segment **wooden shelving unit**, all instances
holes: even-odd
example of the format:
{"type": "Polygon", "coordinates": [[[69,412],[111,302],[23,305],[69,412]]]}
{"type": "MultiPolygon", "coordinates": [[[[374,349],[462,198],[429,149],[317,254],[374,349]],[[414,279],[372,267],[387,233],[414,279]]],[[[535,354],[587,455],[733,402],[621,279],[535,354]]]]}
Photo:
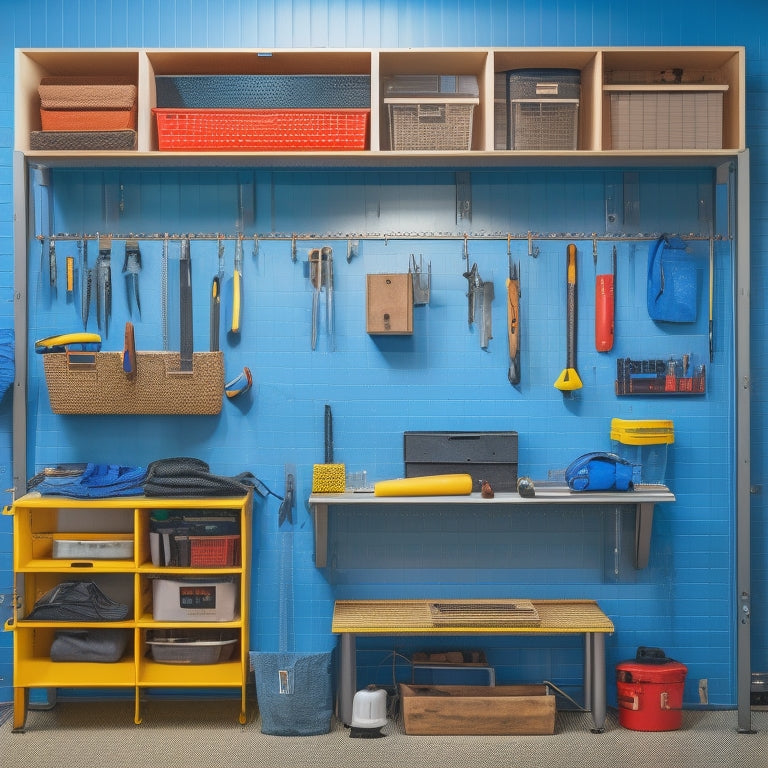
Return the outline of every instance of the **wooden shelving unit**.
{"type": "Polygon", "coordinates": [[[736,46],[703,48],[504,48],[267,50],[251,49],[22,49],[16,50],[15,149],[42,164],[111,165],[306,165],[355,167],[411,165],[488,164],[510,165],[557,164],[619,165],[631,156],[636,162],[707,161],[745,149],[744,92],[744,49],[736,46]],[[371,113],[369,148],[361,152],[235,153],[159,152],[152,108],[156,106],[155,75],[275,74],[358,74],[371,76],[371,113]],[[709,82],[724,86],[722,148],[709,150],[617,151],[611,145],[610,91],[613,72],[634,74],[638,77],[688,67],[709,82]],[[30,151],[29,133],[40,128],[38,85],[43,76],[85,74],[128,76],[138,88],[137,150],[132,152],[78,151],[30,151]],[[537,152],[494,149],[494,74],[520,68],[577,68],[581,75],[578,146],[574,151],[537,152]],[[383,84],[388,76],[402,74],[460,74],[477,76],[481,100],[474,114],[471,147],[467,152],[390,152],[387,148],[387,114],[383,104],[383,84]]]}

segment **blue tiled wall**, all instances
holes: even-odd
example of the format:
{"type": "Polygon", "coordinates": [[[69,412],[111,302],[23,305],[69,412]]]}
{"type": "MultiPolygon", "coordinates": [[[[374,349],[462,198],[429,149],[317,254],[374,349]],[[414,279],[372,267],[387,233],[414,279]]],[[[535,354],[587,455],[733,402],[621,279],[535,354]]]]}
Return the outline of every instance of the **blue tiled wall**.
{"type": "MultiPolygon", "coordinates": [[[[39,360],[31,357],[29,469],[53,462],[91,460],[135,464],[170,455],[200,455],[222,474],[251,470],[280,494],[286,462],[297,466],[300,502],[293,530],[279,531],[274,496],[256,506],[252,646],[276,651],[281,621],[281,589],[291,585],[295,650],[326,649],[333,597],[444,596],[594,597],[614,620],[617,632],[608,640],[609,665],[633,655],[637,645],[658,645],[690,667],[685,704],[697,703],[696,680],[707,676],[712,706],[736,704],[735,663],[733,452],[731,271],[728,244],[717,244],[715,354],[706,397],[652,400],[614,397],[615,357],[664,357],[689,352],[706,361],[707,244],[691,244],[699,266],[700,320],[682,331],[660,330],[649,321],[644,306],[646,241],[619,242],[617,345],[609,356],[593,352],[592,240],[575,234],[580,266],[578,365],[585,387],[569,402],[551,385],[563,367],[565,241],[539,242],[539,256],[528,257],[526,243],[512,242],[512,255],[521,262],[523,297],[523,383],[519,390],[508,385],[503,288],[507,270],[507,239],[469,240],[469,257],[496,287],[493,338],[486,353],[466,321],[466,267],[461,240],[361,240],[358,256],[346,262],[346,240],[317,238],[334,247],[336,300],[334,350],[321,325],[317,351],[309,347],[311,293],[305,271],[307,242],[292,262],[289,242],[262,240],[256,253],[246,244],[244,325],[239,344],[223,343],[229,376],[248,364],[256,380],[249,400],[225,402],[221,417],[100,419],[52,415],[39,360]],[[656,510],[649,568],[632,568],[633,515],[571,508],[526,514],[371,513],[362,509],[332,518],[332,567],[321,572],[312,564],[312,527],[306,505],[313,463],[323,461],[323,410],[328,403],[334,412],[335,459],[376,479],[402,475],[402,431],[412,429],[514,429],[520,433],[520,471],[540,478],[588,448],[607,448],[610,418],[673,418],[676,432],[667,477],[679,500],[656,510]],[[413,337],[383,338],[365,334],[365,273],[406,270],[411,252],[433,265],[431,305],[415,308],[413,337]]],[[[761,3],[627,2],[340,2],[51,2],[0,2],[8,20],[0,29],[0,325],[12,319],[12,53],[14,47],[464,46],[677,45],[744,44],[747,48],[747,121],[752,160],[752,285],[762,286],[765,257],[765,72],[759,26],[761,3]]],[[[255,174],[255,232],[457,232],[453,172],[276,171],[255,174]]],[[[121,231],[233,231],[236,182],[251,172],[54,172],[56,231],[100,230],[100,185],[118,180],[127,189],[121,231]]],[[[537,231],[583,233],[603,231],[605,171],[473,172],[473,232],[537,231]]],[[[712,182],[708,171],[641,172],[641,231],[698,232],[697,189],[712,182]]],[[[501,681],[549,679],[576,692],[582,671],[579,641],[565,638],[534,648],[508,640],[483,643],[501,681]]],[[[753,507],[754,669],[768,669],[768,621],[760,606],[768,602],[768,538],[761,495],[753,507]]],[[[77,312],[62,296],[52,297],[31,249],[30,337],[79,327],[77,312]]],[[[763,469],[765,311],[757,301],[753,309],[753,483],[760,485],[763,469]]],[[[136,329],[139,347],[159,349],[159,244],[147,242],[141,282],[145,312],[136,329]]],[[[216,263],[215,246],[195,243],[192,249],[196,347],[207,344],[207,292],[216,263]]],[[[387,682],[382,660],[393,647],[408,652],[415,644],[385,638],[361,644],[361,681],[387,682]]],[[[120,349],[126,312],[117,256],[113,259],[116,309],[106,348],[120,349]]],[[[0,403],[0,480],[10,485],[10,396],[0,403]]],[[[0,594],[11,591],[9,517],[0,520],[0,594]]],[[[0,686],[10,686],[10,633],[0,635],[0,686]]],[[[610,245],[600,245],[600,269],[609,267],[610,245]]]]}

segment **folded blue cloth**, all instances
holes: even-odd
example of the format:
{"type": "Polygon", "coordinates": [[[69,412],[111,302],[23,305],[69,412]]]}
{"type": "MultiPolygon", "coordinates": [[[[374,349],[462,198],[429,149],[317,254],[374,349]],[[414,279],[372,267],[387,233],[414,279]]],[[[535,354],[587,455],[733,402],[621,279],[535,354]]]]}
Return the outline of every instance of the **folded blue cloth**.
{"type": "Polygon", "coordinates": [[[58,495],[79,498],[105,498],[113,496],[143,495],[143,483],[146,478],[147,471],[145,467],[133,467],[88,463],[80,475],[65,477],[53,477],[47,476],[39,483],[30,489],[45,495],[58,495]]]}
{"type": "Polygon", "coordinates": [[[7,391],[12,386],[15,376],[14,339],[14,329],[0,328],[0,399],[2,399],[7,391]]]}

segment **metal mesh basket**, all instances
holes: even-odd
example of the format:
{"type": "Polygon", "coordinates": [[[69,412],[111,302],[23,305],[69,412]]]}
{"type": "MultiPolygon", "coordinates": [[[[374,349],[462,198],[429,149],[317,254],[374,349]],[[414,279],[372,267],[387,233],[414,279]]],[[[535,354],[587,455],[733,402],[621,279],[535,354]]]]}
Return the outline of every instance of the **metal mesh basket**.
{"type": "Polygon", "coordinates": [[[510,148],[516,150],[577,150],[578,124],[578,103],[563,103],[555,101],[533,101],[510,104],[510,119],[509,123],[510,139],[510,148]]]}
{"type": "Polygon", "coordinates": [[[476,100],[463,100],[458,103],[446,101],[414,101],[405,99],[389,100],[390,149],[395,150],[421,150],[462,151],[471,149],[473,117],[476,100]]]}
{"type": "Polygon", "coordinates": [[[508,133],[507,148],[517,150],[576,150],[578,141],[578,110],[580,98],[580,71],[573,69],[519,69],[506,72],[506,94],[508,111],[508,133]]]}

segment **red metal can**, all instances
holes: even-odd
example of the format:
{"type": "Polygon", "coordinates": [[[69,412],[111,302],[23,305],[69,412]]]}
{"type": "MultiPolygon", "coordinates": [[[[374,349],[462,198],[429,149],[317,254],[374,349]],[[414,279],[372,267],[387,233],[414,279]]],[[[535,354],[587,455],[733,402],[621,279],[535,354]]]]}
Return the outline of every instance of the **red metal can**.
{"type": "Polygon", "coordinates": [[[640,731],[665,731],[676,730],[681,728],[683,691],[687,670],[685,665],[671,659],[663,663],[640,663],[634,660],[619,663],[616,668],[619,721],[622,726],[628,729],[640,731]]]}

